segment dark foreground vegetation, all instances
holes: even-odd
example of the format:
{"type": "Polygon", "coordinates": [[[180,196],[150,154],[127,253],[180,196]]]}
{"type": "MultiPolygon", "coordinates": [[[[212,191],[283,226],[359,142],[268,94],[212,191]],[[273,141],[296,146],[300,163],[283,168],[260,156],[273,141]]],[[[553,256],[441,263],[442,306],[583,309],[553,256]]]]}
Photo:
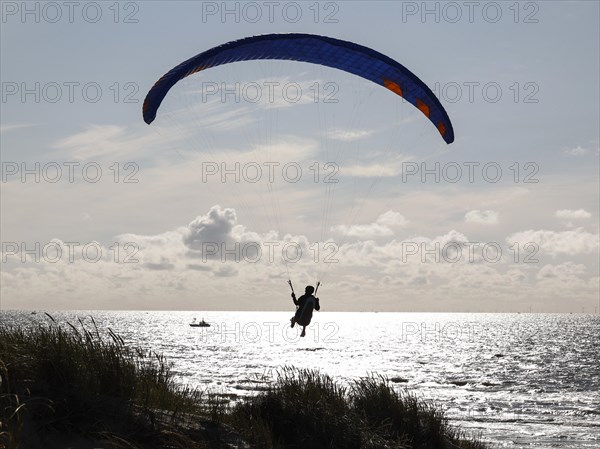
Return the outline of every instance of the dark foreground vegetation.
{"type": "Polygon", "coordinates": [[[156,353],[127,347],[119,336],[110,331],[105,335],[100,335],[93,321],[89,326],[59,325],[53,321],[38,327],[0,329],[0,448],[17,449],[172,448],[177,449],[213,448],[412,449],[485,449],[486,445],[466,437],[450,426],[440,410],[404,391],[396,391],[384,378],[368,377],[346,388],[326,375],[310,370],[282,369],[277,380],[267,390],[252,398],[243,400],[232,406],[213,395],[176,384],[167,361],[156,353]]]}

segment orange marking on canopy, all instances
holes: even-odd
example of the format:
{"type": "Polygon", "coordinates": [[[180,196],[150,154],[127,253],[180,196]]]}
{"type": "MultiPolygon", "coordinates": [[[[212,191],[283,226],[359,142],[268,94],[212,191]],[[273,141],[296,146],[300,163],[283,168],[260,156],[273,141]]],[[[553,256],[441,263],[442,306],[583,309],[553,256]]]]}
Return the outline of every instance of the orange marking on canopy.
{"type": "Polygon", "coordinates": [[[439,131],[442,136],[445,136],[446,130],[446,126],[441,122],[439,122],[437,126],[437,127],[439,131]]]}
{"type": "Polygon", "coordinates": [[[390,80],[384,78],[383,82],[385,87],[400,96],[403,96],[403,91],[400,85],[390,80]]]}
{"type": "Polygon", "coordinates": [[[209,67],[209,65],[205,65],[207,64],[200,66],[195,69],[188,74],[188,76],[203,70],[209,67]]]}
{"type": "Polygon", "coordinates": [[[430,116],[430,110],[429,106],[419,99],[416,99],[416,106],[423,114],[429,118],[430,116]]]}
{"type": "Polygon", "coordinates": [[[153,87],[159,84],[167,77],[168,73],[165,74],[158,79],[155,83],[153,87]]]}

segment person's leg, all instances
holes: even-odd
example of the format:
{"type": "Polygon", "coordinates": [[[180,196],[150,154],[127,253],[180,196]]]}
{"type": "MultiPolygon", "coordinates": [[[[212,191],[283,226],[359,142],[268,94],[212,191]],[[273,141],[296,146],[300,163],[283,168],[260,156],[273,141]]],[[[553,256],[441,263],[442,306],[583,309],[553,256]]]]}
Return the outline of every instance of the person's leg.
{"type": "Polygon", "coordinates": [[[294,327],[296,323],[295,317],[296,316],[292,317],[290,321],[291,321],[291,325],[292,329],[294,327]]]}
{"type": "Polygon", "coordinates": [[[306,332],[305,334],[305,332],[306,326],[303,326],[302,332],[300,336],[303,337],[305,337],[306,332]]]}

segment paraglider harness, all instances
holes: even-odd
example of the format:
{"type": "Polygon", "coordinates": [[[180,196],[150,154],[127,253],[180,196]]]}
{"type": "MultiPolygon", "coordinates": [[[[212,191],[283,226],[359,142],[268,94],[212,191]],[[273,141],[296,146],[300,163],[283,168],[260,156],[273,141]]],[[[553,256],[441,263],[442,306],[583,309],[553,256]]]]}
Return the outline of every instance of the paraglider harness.
{"type": "MultiPolygon", "coordinates": [[[[321,282],[317,282],[316,288],[307,298],[307,295],[303,295],[297,301],[291,280],[287,280],[292,290],[292,295],[296,308],[296,312],[292,320],[292,327],[296,323],[304,327],[304,328],[309,325],[312,317],[312,313],[314,309],[319,310],[320,308],[318,300],[315,295],[317,292],[321,282]]],[[[303,332],[301,336],[304,336],[304,329],[303,332]]]]}
{"type": "MultiPolygon", "coordinates": [[[[316,285],[315,292],[314,290],[313,295],[316,299],[316,296],[318,289],[320,285],[320,281],[318,281],[316,285]]],[[[295,294],[291,280],[288,280],[288,283],[290,287],[293,294],[295,295],[295,294]]],[[[298,305],[296,305],[296,310],[298,310],[298,305]]]]}

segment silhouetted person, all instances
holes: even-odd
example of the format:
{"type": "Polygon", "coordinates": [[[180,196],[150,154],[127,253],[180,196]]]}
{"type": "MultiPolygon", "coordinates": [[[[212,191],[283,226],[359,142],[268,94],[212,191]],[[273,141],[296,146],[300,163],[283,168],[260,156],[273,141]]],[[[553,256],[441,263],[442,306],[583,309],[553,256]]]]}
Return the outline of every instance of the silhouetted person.
{"type": "Polygon", "coordinates": [[[312,295],[315,290],[313,286],[307,286],[305,289],[305,294],[300,297],[301,298],[296,299],[295,292],[291,294],[294,304],[298,307],[295,316],[291,318],[291,327],[293,327],[297,324],[303,326],[301,337],[305,337],[305,329],[311,322],[313,310],[319,311],[320,309],[319,299],[312,295]]]}

